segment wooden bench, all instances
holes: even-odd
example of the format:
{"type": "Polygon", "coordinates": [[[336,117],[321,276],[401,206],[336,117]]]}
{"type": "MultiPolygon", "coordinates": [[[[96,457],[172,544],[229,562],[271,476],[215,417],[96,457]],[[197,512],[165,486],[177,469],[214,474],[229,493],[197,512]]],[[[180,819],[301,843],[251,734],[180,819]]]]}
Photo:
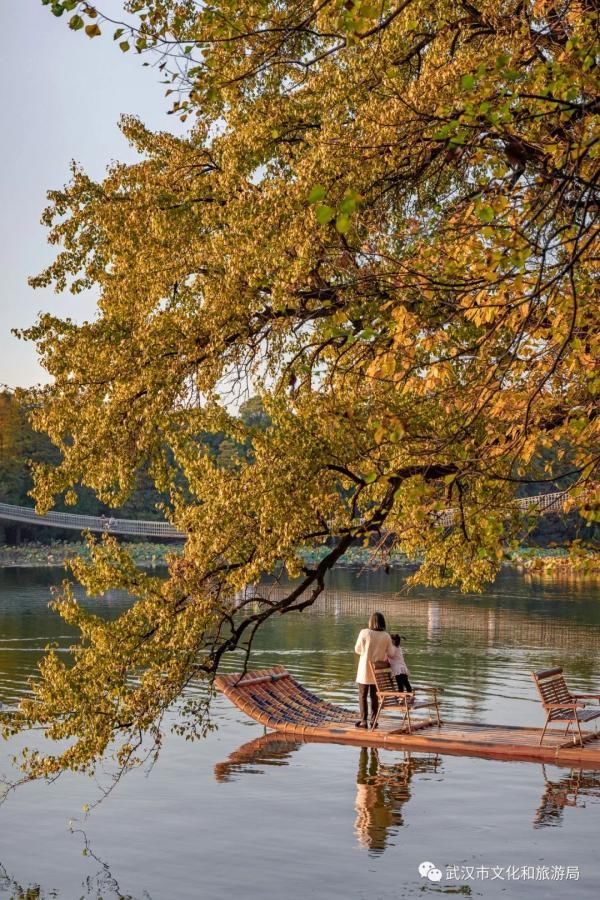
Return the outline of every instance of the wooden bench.
{"type": "Polygon", "coordinates": [[[401,727],[406,726],[408,733],[412,733],[413,727],[422,727],[435,724],[441,726],[438,698],[438,689],[431,687],[413,687],[412,692],[400,692],[388,661],[379,661],[371,664],[371,669],[375,680],[379,705],[372,727],[375,728],[380,714],[383,710],[398,709],[403,713],[403,717],[401,727]],[[411,713],[421,709],[435,710],[435,718],[430,711],[429,717],[425,722],[420,718],[414,722],[411,718],[411,713]],[[429,694],[420,698],[419,694],[429,694]]]}
{"type": "Polygon", "coordinates": [[[566,723],[565,734],[575,725],[578,732],[572,731],[572,743],[583,747],[585,740],[590,740],[597,736],[596,731],[592,734],[583,734],[580,723],[591,721],[600,717],[600,706],[588,708],[584,700],[594,700],[600,704],[600,692],[592,694],[572,694],[569,690],[565,680],[562,668],[558,667],[532,673],[532,677],[539,693],[543,707],[546,712],[546,720],[539,743],[542,744],[546,732],[553,722],[566,723]]]}

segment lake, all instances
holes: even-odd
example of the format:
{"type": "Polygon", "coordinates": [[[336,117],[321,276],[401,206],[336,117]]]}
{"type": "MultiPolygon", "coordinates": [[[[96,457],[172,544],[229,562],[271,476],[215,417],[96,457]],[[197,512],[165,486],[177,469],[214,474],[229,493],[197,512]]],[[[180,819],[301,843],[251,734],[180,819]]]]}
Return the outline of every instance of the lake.
{"type": "MultiPolygon", "coordinates": [[[[533,763],[504,762],[274,739],[220,696],[213,707],[218,729],[197,743],[170,734],[156,767],[127,775],[108,797],[86,814],[110,781],[109,765],[96,779],[68,774],[51,784],[31,783],[10,794],[0,811],[0,898],[132,898],[150,900],[222,900],[226,898],[384,900],[443,893],[482,897],[597,898],[599,889],[600,773],[533,763]],[[431,880],[428,874],[428,862],[439,871],[441,881],[431,880]]],[[[256,669],[282,663],[312,691],[340,704],[356,706],[354,640],[374,608],[384,612],[390,629],[405,635],[404,651],[415,682],[442,687],[444,718],[541,726],[544,720],[529,672],[556,664],[563,665],[571,687],[583,691],[600,689],[600,591],[597,584],[535,582],[507,570],[482,597],[419,588],[406,593],[401,572],[356,574],[342,569],[331,577],[326,595],[312,609],[269,622],[257,640],[251,661],[256,669]]],[[[10,706],[23,696],[45,645],[51,640],[66,649],[73,638],[62,621],[46,607],[51,589],[64,576],[60,569],[0,570],[0,702],[10,706]]],[[[130,601],[116,593],[87,602],[114,616],[130,601]]],[[[0,742],[0,774],[10,771],[10,757],[25,741],[0,742]]],[[[241,656],[227,658],[225,670],[236,671],[241,656]]]]}

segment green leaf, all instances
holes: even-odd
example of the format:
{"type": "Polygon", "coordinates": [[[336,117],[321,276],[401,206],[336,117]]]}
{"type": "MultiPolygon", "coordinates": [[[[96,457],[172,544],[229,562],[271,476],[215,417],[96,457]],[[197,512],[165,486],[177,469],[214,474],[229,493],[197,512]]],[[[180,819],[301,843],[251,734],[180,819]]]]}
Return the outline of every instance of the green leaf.
{"type": "Polygon", "coordinates": [[[445,140],[454,133],[459,123],[455,120],[451,120],[453,121],[448,122],[442,126],[433,134],[433,140],[445,140]]]}
{"type": "Polygon", "coordinates": [[[475,76],[471,74],[468,74],[461,77],[461,88],[466,91],[470,91],[474,88],[476,84],[476,80],[475,76]]]}
{"type": "Polygon", "coordinates": [[[53,14],[57,17],[63,16],[62,15],[64,11],[65,11],[61,3],[54,3],[51,10],[53,14]]]}
{"type": "Polygon", "coordinates": [[[342,234],[346,234],[350,227],[350,221],[349,216],[345,213],[341,213],[337,216],[335,226],[337,231],[342,234]]]}
{"type": "Polygon", "coordinates": [[[335,215],[335,211],[332,207],[323,204],[319,204],[315,209],[316,218],[319,224],[324,225],[328,223],[333,219],[335,215]]]}
{"type": "Polygon", "coordinates": [[[118,40],[124,33],[125,29],[123,28],[120,28],[116,29],[113,36],[113,40],[118,40]]]}
{"type": "Polygon", "coordinates": [[[95,22],[94,24],[90,24],[85,27],[85,31],[89,38],[93,38],[101,35],[101,31],[99,26],[95,22]]]}
{"type": "Polygon", "coordinates": [[[69,21],[69,28],[75,31],[79,30],[84,27],[84,21],[82,17],[78,15],[74,15],[69,21]]]}
{"type": "Polygon", "coordinates": [[[490,206],[483,206],[478,209],[477,212],[478,217],[482,222],[487,223],[492,222],[495,216],[495,210],[490,206]]]}
{"type": "Polygon", "coordinates": [[[344,214],[349,215],[355,211],[357,207],[357,195],[353,192],[349,192],[342,200],[339,205],[339,211],[344,214]]]}
{"type": "Polygon", "coordinates": [[[77,6],[78,0],[63,0],[62,5],[65,11],[72,11],[77,6]]]}
{"type": "Polygon", "coordinates": [[[326,191],[324,187],[320,185],[314,185],[309,194],[308,199],[309,204],[314,204],[318,203],[324,199],[326,195],[326,191]]]}
{"type": "Polygon", "coordinates": [[[126,52],[130,49],[130,45],[128,41],[124,41],[119,43],[119,45],[120,49],[124,52],[126,52]]]}
{"type": "Polygon", "coordinates": [[[362,477],[365,484],[370,484],[374,483],[377,479],[377,473],[375,472],[371,472],[362,477]]]}

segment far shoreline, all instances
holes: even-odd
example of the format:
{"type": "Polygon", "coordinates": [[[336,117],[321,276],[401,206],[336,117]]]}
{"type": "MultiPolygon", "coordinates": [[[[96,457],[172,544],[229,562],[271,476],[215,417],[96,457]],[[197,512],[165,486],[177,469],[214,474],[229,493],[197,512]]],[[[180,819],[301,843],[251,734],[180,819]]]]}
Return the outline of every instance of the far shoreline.
{"type": "MultiPolygon", "coordinates": [[[[502,567],[536,578],[555,580],[570,580],[575,579],[600,580],[600,552],[578,550],[569,554],[565,548],[520,548],[503,559],[502,567]]],[[[76,557],[89,558],[89,551],[84,543],[59,541],[54,543],[29,542],[18,545],[0,545],[0,570],[35,569],[64,569],[69,559],[76,557]]],[[[414,571],[418,563],[398,553],[393,553],[385,559],[366,548],[352,548],[337,565],[336,569],[414,571]]],[[[158,569],[167,567],[167,557],[181,554],[181,545],[130,542],[126,544],[137,566],[143,569],[158,569]]],[[[320,550],[307,550],[303,553],[307,563],[314,564],[319,561],[320,550]]]]}

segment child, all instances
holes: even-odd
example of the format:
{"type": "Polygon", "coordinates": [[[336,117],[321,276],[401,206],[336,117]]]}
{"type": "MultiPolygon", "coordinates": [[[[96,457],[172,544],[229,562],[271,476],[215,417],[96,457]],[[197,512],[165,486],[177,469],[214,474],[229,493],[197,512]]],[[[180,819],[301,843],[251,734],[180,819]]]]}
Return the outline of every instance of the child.
{"type": "Polygon", "coordinates": [[[403,652],[400,646],[401,640],[400,635],[395,634],[390,637],[395,648],[393,653],[389,653],[387,657],[390,664],[391,671],[396,678],[399,692],[412,692],[412,688],[409,679],[409,671],[404,659],[403,652]]]}

